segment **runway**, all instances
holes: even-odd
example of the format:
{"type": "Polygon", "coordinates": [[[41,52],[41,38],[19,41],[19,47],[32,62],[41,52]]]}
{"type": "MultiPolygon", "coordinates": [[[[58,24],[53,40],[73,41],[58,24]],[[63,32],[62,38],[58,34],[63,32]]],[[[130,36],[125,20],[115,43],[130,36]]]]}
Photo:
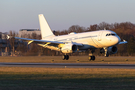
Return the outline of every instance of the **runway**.
{"type": "Polygon", "coordinates": [[[0,67],[4,67],[2,66],[7,67],[38,67],[53,68],[116,68],[131,69],[135,69],[135,64],[101,64],[91,63],[93,64],[89,63],[0,63],[0,67]]]}

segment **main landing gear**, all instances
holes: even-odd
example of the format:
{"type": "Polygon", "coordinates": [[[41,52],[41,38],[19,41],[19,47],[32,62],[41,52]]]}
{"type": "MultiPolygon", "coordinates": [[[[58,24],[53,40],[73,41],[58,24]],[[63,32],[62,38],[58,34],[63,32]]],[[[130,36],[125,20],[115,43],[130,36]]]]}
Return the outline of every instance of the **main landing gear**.
{"type": "MultiPolygon", "coordinates": [[[[95,60],[95,56],[93,54],[95,50],[89,50],[90,52],[89,57],[89,61],[92,61],[90,60],[94,61],[95,60]]],[[[69,59],[69,55],[66,54],[62,56],[63,61],[64,60],[68,60],[69,59]]]]}
{"type": "Polygon", "coordinates": [[[92,61],[90,60],[94,61],[95,60],[95,56],[92,54],[96,51],[94,50],[89,50],[90,54],[89,55],[89,61],[92,61]]]}
{"type": "Polygon", "coordinates": [[[95,60],[95,56],[89,56],[89,61],[93,60],[94,61],[95,60]]]}
{"type": "Polygon", "coordinates": [[[63,57],[63,60],[68,60],[69,59],[69,55],[63,55],[62,59],[63,57]]]}

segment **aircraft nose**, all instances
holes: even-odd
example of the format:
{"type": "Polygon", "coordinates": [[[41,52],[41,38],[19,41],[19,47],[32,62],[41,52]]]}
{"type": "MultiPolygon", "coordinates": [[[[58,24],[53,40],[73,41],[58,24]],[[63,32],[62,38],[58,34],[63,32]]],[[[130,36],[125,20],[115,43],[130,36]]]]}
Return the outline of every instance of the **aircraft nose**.
{"type": "Polygon", "coordinates": [[[118,36],[114,38],[114,43],[117,44],[121,41],[120,37],[118,36]]]}
{"type": "Polygon", "coordinates": [[[118,42],[118,44],[121,40],[119,36],[117,36],[118,42]]]}

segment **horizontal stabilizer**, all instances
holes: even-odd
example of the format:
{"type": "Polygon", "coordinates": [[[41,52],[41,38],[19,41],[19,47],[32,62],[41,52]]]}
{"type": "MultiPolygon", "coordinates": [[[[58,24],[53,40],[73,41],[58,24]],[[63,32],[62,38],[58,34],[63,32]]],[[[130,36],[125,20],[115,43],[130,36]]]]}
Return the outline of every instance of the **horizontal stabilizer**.
{"type": "Polygon", "coordinates": [[[128,43],[128,42],[124,40],[121,42],[118,43],[120,44],[124,44],[128,43]]]}

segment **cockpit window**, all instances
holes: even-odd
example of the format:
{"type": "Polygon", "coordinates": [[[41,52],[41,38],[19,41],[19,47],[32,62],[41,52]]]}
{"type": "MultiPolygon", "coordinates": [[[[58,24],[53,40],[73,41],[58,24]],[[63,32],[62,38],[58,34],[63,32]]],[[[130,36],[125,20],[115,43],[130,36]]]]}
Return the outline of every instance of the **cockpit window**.
{"type": "Polygon", "coordinates": [[[106,34],[106,36],[115,36],[115,34],[113,33],[109,33],[111,34],[106,34]]]}

